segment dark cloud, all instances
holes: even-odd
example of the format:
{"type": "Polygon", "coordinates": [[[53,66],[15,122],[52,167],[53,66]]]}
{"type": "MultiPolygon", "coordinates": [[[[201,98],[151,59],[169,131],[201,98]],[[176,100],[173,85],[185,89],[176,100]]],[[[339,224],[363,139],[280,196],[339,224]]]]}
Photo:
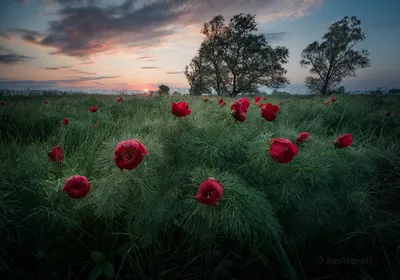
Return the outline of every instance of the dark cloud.
{"type": "Polygon", "coordinates": [[[94,75],[98,75],[96,73],[83,71],[79,70],[71,70],[69,71],[74,72],[79,74],[94,75]]]}
{"type": "Polygon", "coordinates": [[[266,37],[267,41],[274,42],[279,42],[283,40],[288,34],[287,32],[275,32],[271,33],[264,33],[262,34],[266,37]]]}
{"type": "Polygon", "coordinates": [[[0,46],[0,64],[10,64],[8,65],[14,64],[25,61],[33,59],[32,57],[27,56],[19,54],[16,53],[10,50],[0,46]]]}
{"type": "Polygon", "coordinates": [[[102,85],[106,85],[104,83],[96,82],[92,82],[95,84],[102,85]]]}
{"type": "Polygon", "coordinates": [[[9,34],[4,31],[0,30],[0,38],[3,38],[9,40],[13,38],[9,35],[9,34]]]}
{"type": "Polygon", "coordinates": [[[48,70],[55,70],[68,69],[73,67],[71,66],[61,66],[57,67],[46,67],[43,69],[48,70]]]}
{"type": "Polygon", "coordinates": [[[65,84],[73,86],[82,82],[89,81],[94,81],[108,79],[120,78],[120,76],[100,76],[96,77],[74,77],[69,79],[59,80],[44,80],[40,81],[30,80],[8,80],[4,79],[0,80],[0,88],[17,88],[38,87],[50,87],[54,88],[55,87],[60,86],[60,84],[65,84]]]}
{"type": "Polygon", "coordinates": [[[142,67],[139,69],[158,69],[161,67],[142,67]]]}
{"type": "Polygon", "coordinates": [[[166,74],[182,74],[185,72],[183,71],[174,71],[170,72],[166,72],[166,74]]]}
{"type": "Polygon", "coordinates": [[[148,55],[144,55],[146,56],[142,56],[135,59],[139,60],[143,60],[152,59],[152,56],[148,55]]]}
{"type": "Polygon", "coordinates": [[[260,14],[265,11],[274,14],[284,11],[286,16],[292,14],[299,16],[321,0],[285,0],[283,6],[280,0],[254,0],[250,2],[241,0],[155,0],[151,1],[127,0],[120,4],[104,5],[104,1],[86,0],[58,0],[53,2],[60,4],[61,8],[58,12],[59,20],[51,21],[44,37],[38,32],[22,32],[23,39],[29,42],[57,49],[51,54],[62,54],[81,58],[85,58],[95,54],[108,52],[119,45],[135,48],[144,48],[161,44],[169,36],[189,24],[201,24],[211,19],[213,15],[222,14],[230,17],[239,12],[260,14]]]}

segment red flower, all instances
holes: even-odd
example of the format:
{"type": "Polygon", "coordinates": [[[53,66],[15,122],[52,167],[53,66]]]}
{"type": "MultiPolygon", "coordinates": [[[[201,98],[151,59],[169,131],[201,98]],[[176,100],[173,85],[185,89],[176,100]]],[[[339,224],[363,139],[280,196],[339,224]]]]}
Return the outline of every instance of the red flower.
{"type": "Polygon", "coordinates": [[[334,142],[334,146],[337,148],[344,148],[352,145],[352,135],[350,134],[346,134],[339,136],[334,142]]]}
{"type": "Polygon", "coordinates": [[[244,122],[246,118],[247,109],[243,103],[238,100],[231,105],[231,114],[236,120],[240,122],[244,122]]]}
{"type": "Polygon", "coordinates": [[[56,146],[52,148],[48,154],[48,157],[49,155],[51,161],[54,163],[58,162],[62,162],[63,160],[63,152],[61,147],[60,146],[56,146]]]}
{"type": "Polygon", "coordinates": [[[172,114],[173,114],[178,117],[184,117],[188,116],[191,112],[191,110],[189,110],[189,107],[187,103],[182,101],[178,101],[180,102],[173,102],[172,105],[171,110],[172,114]]]}
{"type": "Polygon", "coordinates": [[[123,100],[122,97],[119,97],[117,101],[119,102],[117,103],[122,103],[123,100]]]}
{"type": "Polygon", "coordinates": [[[145,146],[137,139],[131,140],[125,140],[117,144],[117,145],[114,151],[114,160],[118,168],[122,171],[125,169],[131,170],[137,167],[141,162],[143,158],[143,154],[147,155],[147,150],[145,146]]]}
{"type": "Polygon", "coordinates": [[[83,176],[78,175],[74,175],[67,179],[62,189],[62,191],[67,193],[71,198],[73,198],[77,199],[85,197],[88,193],[90,189],[90,182],[83,176]]]}
{"type": "Polygon", "coordinates": [[[280,109],[279,107],[273,104],[269,103],[262,105],[260,113],[263,118],[268,121],[273,121],[275,120],[280,109]]]}
{"type": "Polygon", "coordinates": [[[223,98],[220,98],[218,102],[219,103],[217,104],[222,106],[223,102],[224,104],[223,98]]]}
{"type": "Polygon", "coordinates": [[[297,154],[298,150],[297,146],[291,143],[290,140],[283,138],[272,138],[271,140],[271,144],[269,149],[269,153],[274,160],[281,163],[287,163],[291,161],[297,154]]]}
{"type": "Polygon", "coordinates": [[[223,192],[222,185],[214,178],[209,178],[204,181],[200,184],[196,196],[195,194],[195,199],[200,203],[211,206],[218,206],[218,204],[222,196],[223,192]]]}
{"type": "Polygon", "coordinates": [[[279,102],[280,106],[284,105],[283,104],[283,102],[279,102]]]}
{"type": "Polygon", "coordinates": [[[389,116],[393,113],[389,111],[387,113],[386,111],[386,116],[389,116]]]}
{"type": "Polygon", "coordinates": [[[47,104],[48,104],[48,100],[44,100],[44,103],[47,104]]]}
{"type": "Polygon", "coordinates": [[[254,103],[256,105],[258,105],[260,101],[261,97],[260,96],[256,96],[254,103]]]}
{"type": "Polygon", "coordinates": [[[237,101],[239,101],[246,107],[246,111],[247,113],[247,109],[250,107],[250,103],[248,99],[246,98],[242,98],[237,101]]]}
{"type": "Polygon", "coordinates": [[[64,118],[63,121],[63,125],[67,125],[69,123],[69,119],[68,118],[64,118]]]}
{"type": "Polygon", "coordinates": [[[329,105],[330,103],[330,101],[327,101],[322,104],[326,105],[329,105]]]}
{"type": "Polygon", "coordinates": [[[302,142],[307,140],[309,136],[310,135],[306,132],[301,132],[300,134],[299,132],[298,138],[296,140],[296,144],[298,145],[302,142]]]}
{"type": "Polygon", "coordinates": [[[226,103],[224,101],[221,105],[221,107],[227,106],[226,105],[226,103]]]}
{"type": "Polygon", "coordinates": [[[331,102],[335,102],[336,100],[336,98],[335,97],[331,97],[331,102]]]}
{"type": "Polygon", "coordinates": [[[91,106],[93,107],[89,107],[88,110],[89,111],[95,113],[93,112],[97,112],[98,109],[97,106],[91,106]]]}

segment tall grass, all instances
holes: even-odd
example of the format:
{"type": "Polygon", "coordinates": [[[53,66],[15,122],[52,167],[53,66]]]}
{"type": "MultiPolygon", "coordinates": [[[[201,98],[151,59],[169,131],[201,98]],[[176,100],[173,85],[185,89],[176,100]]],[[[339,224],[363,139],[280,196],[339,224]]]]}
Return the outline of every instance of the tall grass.
{"type": "Polygon", "coordinates": [[[3,96],[6,106],[0,106],[1,144],[0,155],[0,229],[1,245],[0,271],[5,279],[84,279],[105,278],[107,273],[96,273],[96,263],[91,256],[93,251],[100,251],[112,265],[114,279],[266,279],[368,279],[400,279],[400,264],[397,238],[400,233],[400,117],[400,99],[395,97],[338,96],[336,102],[325,106],[321,97],[271,96],[268,101],[277,104],[284,102],[275,122],[266,122],[255,105],[250,106],[245,123],[234,123],[230,114],[231,100],[226,98],[227,107],[218,106],[216,97],[205,102],[197,98],[183,97],[193,111],[186,119],[175,118],[170,111],[171,103],[182,97],[144,97],[124,96],[121,105],[114,96],[68,94],[40,96],[3,96]],[[135,170],[120,172],[113,160],[113,150],[119,141],[137,138],[148,148],[148,156],[135,170]],[[301,131],[309,132],[311,140],[300,147],[298,155],[288,164],[275,163],[268,154],[269,139],[283,136],[293,142],[301,131]],[[224,194],[218,207],[205,206],[194,200],[198,185],[209,177],[214,177],[223,185],[224,194]],[[76,174],[85,175],[92,184],[88,197],[75,201],[60,191],[65,179],[76,174]],[[352,133],[354,144],[346,149],[335,149],[332,143],[339,134],[352,133]],[[64,162],[53,165],[46,154],[55,145],[60,145],[64,151],[64,162]],[[368,257],[373,261],[362,264],[343,263],[339,266],[326,263],[327,259],[359,259],[368,257]],[[86,109],[94,104],[99,111],[93,114],[86,109]],[[70,118],[67,127],[61,124],[64,117],[70,118]],[[325,263],[319,264],[317,258],[323,258],[325,263]],[[394,112],[391,116],[384,115],[388,111],[394,112]]]}

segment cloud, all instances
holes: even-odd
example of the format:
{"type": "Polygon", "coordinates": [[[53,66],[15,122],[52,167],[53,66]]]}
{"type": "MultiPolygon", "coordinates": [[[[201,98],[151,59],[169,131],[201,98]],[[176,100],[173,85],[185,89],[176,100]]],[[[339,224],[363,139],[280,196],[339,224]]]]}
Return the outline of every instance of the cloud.
{"type": "Polygon", "coordinates": [[[161,67],[142,67],[139,69],[158,69],[161,67]]]}
{"type": "Polygon", "coordinates": [[[16,53],[10,50],[0,46],[0,64],[8,64],[10,65],[29,60],[33,59],[32,57],[19,54],[16,53]]]}
{"type": "Polygon", "coordinates": [[[182,74],[185,72],[183,71],[174,71],[170,72],[166,72],[165,74],[182,74]]]}
{"type": "Polygon", "coordinates": [[[38,32],[26,30],[19,30],[24,40],[38,45],[57,49],[51,54],[61,54],[74,57],[85,58],[97,54],[105,53],[119,47],[144,48],[161,45],[169,37],[188,25],[200,25],[207,21],[212,19],[213,15],[220,14],[225,15],[227,22],[229,17],[240,12],[247,13],[255,13],[260,16],[256,19],[287,17],[298,17],[303,16],[315,5],[321,3],[321,0],[254,0],[250,2],[241,0],[154,0],[150,1],[140,0],[127,0],[119,5],[112,1],[88,0],[56,0],[60,8],[58,12],[59,19],[50,21],[45,35],[38,32]]]}
{"type": "Polygon", "coordinates": [[[136,58],[138,60],[145,60],[150,59],[153,57],[150,55],[147,55],[143,56],[136,58]]]}
{"type": "Polygon", "coordinates": [[[43,69],[48,70],[53,70],[56,71],[54,70],[68,69],[73,67],[71,66],[61,66],[57,67],[46,67],[43,69]]]}
{"type": "Polygon", "coordinates": [[[98,82],[93,82],[93,84],[104,85],[106,84],[98,82]]]}
{"type": "Polygon", "coordinates": [[[16,88],[39,87],[48,87],[52,88],[56,87],[60,85],[64,85],[69,86],[78,85],[83,82],[90,81],[96,81],[100,80],[109,79],[119,78],[122,76],[100,76],[96,77],[73,77],[69,79],[59,80],[43,80],[39,81],[35,80],[12,80],[0,79],[0,88],[16,88]]]}
{"type": "Polygon", "coordinates": [[[79,70],[71,70],[69,71],[74,72],[80,74],[94,75],[98,75],[96,73],[83,71],[79,70]]]}
{"type": "Polygon", "coordinates": [[[4,39],[11,40],[12,38],[9,34],[4,31],[0,30],[0,39],[2,38],[4,39]]]}
{"type": "Polygon", "coordinates": [[[276,32],[272,33],[263,33],[263,34],[267,40],[267,41],[271,42],[279,42],[283,40],[288,34],[287,32],[276,32]]]}

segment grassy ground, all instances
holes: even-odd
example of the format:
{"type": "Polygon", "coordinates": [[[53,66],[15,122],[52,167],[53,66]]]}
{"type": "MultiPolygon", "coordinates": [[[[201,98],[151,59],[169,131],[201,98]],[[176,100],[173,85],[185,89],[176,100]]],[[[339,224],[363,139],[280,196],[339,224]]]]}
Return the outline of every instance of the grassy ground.
{"type": "Polygon", "coordinates": [[[400,279],[400,119],[400,97],[336,96],[337,102],[323,106],[325,99],[318,97],[269,97],[268,102],[283,104],[276,120],[269,123],[260,117],[260,109],[252,103],[244,123],[235,123],[230,114],[231,99],[225,98],[227,106],[220,108],[215,97],[204,103],[200,98],[184,97],[192,112],[187,118],[175,118],[171,113],[171,103],[182,97],[145,97],[123,96],[123,103],[117,103],[118,96],[71,95],[1,96],[6,105],[0,106],[1,147],[0,152],[0,279],[104,279],[108,276],[115,279],[391,279],[400,279]],[[136,170],[120,172],[113,160],[113,150],[119,141],[137,138],[147,147],[148,155],[136,170]],[[288,165],[273,161],[268,153],[269,140],[274,137],[285,137],[293,142],[301,131],[307,131],[313,139],[301,147],[298,154],[288,165]],[[223,186],[224,194],[218,207],[205,206],[194,199],[199,183],[210,177],[216,178],[223,186]],[[91,183],[91,190],[84,199],[74,200],[61,191],[65,180],[75,174],[84,175],[91,183]],[[343,133],[353,134],[353,146],[343,149],[335,149],[332,142],[343,133]],[[53,164],[46,153],[57,144],[64,150],[64,161],[60,164],[53,164]],[[93,105],[99,106],[95,114],[86,109],[93,105]],[[66,127],[61,123],[66,116],[70,122],[66,127]]]}

